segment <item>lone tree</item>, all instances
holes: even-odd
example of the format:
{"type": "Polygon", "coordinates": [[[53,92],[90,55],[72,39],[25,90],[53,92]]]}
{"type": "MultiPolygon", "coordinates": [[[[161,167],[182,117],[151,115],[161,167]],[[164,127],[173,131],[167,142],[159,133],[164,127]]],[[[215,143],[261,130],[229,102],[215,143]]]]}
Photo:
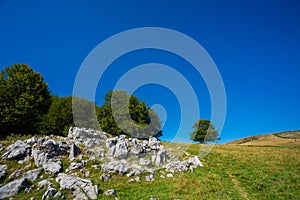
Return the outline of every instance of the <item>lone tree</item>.
{"type": "Polygon", "coordinates": [[[140,100],[133,95],[129,96],[127,92],[123,90],[118,90],[114,91],[110,90],[104,97],[105,100],[102,106],[97,109],[97,115],[100,126],[102,130],[111,134],[114,135],[126,134],[132,137],[143,138],[148,138],[151,136],[158,137],[162,136],[161,124],[157,115],[152,109],[147,106],[145,102],[140,100]],[[114,109],[111,108],[114,107],[114,109]]]}
{"type": "Polygon", "coordinates": [[[48,87],[47,83],[45,83],[42,76],[38,73],[25,64],[16,64],[2,70],[0,74],[0,128],[2,136],[11,133],[18,133],[23,134],[36,133],[39,122],[42,120],[42,116],[47,113],[51,103],[51,96],[48,87]]]}
{"type": "Polygon", "coordinates": [[[218,132],[215,128],[213,124],[208,120],[199,120],[195,122],[193,126],[194,130],[193,131],[190,135],[190,139],[196,142],[203,143],[215,141],[219,139],[218,136],[219,136],[218,132]]]}

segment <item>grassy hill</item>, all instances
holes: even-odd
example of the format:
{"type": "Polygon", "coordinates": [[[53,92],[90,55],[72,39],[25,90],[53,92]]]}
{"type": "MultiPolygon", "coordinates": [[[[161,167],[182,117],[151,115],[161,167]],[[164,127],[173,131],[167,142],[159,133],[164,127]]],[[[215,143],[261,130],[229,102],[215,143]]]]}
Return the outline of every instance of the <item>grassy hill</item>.
{"type": "Polygon", "coordinates": [[[251,136],[233,141],[226,144],[242,145],[246,145],[265,146],[296,146],[300,145],[300,131],[289,131],[287,132],[281,132],[269,134],[264,134],[255,136],[251,136]]]}
{"type": "MultiPolygon", "coordinates": [[[[134,199],[145,199],[156,198],[169,200],[174,199],[190,200],[207,199],[300,199],[300,146],[295,145],[279,146],[257,146],[235,145],[216,145],[207,157],[201,159],[205,167],[196,168],[194,172],[178,173],[174,174],[174,178],[168,178],[164,179],[160,178],[160,172],[155,175],[155,181],[151,182],[146,182],[141,176],[141,181],[128,183],[129,178],[125,176],[121,176],[115,175],[109,182],[101,182],[99,178],[102,169],[94,169],[91,165],[100,165],[99,160],[94,163],[90,163],[86,166],[91,173],[90,178],[93,182],[99,186],[99,192],[98,199],[114,199],[114,197],[104,195],[103,191],[113,188],[117,191],[116,196],[119,200],[134,199]]],[[[34,196],[39,200],[46,189],[41,190],[35,190],[27,194],[23,192],[19,193],[14,199],[29,199],[34,196]]],[[[14,161],[8,161],[0,159],[0,164],[7,164],[9,173],[10,173],[25,166],[14,161]]],[[[189,146],[187,153],[193,155],[198,155],[201,145],[194,145],[189,146]]],[[[5,151],[5,147],[10,144],[18,138],[14,137],[0,142],[4,146],[0,152],[1,156],[5,151]]],[[[62,192],[69,200],[71,191],[63,190],[62,192]]],[[[59,189],[59,186],[53,178],[53,186],[59,189]]],[[[64,168],[68,167],[68,162],[64,162],[64,168]]],[[[42,174],[44,178],[50,175],[42,174]]],[[[79,170],[78,175],[83,176],[79,170]]],[[[287,135],[283,134],[279,135],[283,137],[287,135]]],[[[279,137],[272,134],[272,137],[279,137]]],[[[32,163],[32,168],[34,168],[33,160],[32,163]]]]}

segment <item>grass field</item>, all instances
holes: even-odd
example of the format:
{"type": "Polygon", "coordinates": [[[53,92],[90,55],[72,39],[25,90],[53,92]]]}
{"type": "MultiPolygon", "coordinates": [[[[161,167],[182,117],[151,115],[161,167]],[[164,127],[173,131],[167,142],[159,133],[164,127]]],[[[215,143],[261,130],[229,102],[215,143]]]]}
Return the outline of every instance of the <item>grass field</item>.
{"type": "MultiPolygon", "coordinates": [[[[156,173],[156,180],[153,182],[146,182],[142,177],[140,182],[136,182],[128,183],[128,177],[113,176],[111,180],[107,182],[101,182],[99,178],[102,170],[96,170],[90,167],[93,164],[102,164],[96,161],[94,163],[90,162],[85,168],[91,172],[90,179],[99,186],[99,191],[98,199],[113,199],[113,197],[109,197],[102,194],[105,190],[113,188],[117,191],[117,197],[121,200],[143,199],[148,200],[152,197],[161,199],[180,199],[184,200],[201,199],[282,199],[300,199],[300,146],[256,146],[234,145],[218,145],[213,148],[209,155],[202,159],[204,167],[198,168],[193,172],[187,172],[183,174],[175,174],[173,179],[168,178],[164,179],[159,178],[160,173],[156,173]]],[[[28,199],[33,196],[38,197],[35,199],[40,199],[45,190],[35,191],[28,194],[22,192],[13,199],[28,199]]],[[[1,163],[6,163],[9,168],[9,174],[15,170],[24,167],[16,162],[0,160],[1,163]]],[[[201,145],[191,145],[187,152],[194,155],[198,154],[201,145]]],[[[72,199],[70,195],[71,191],[61,191],[68,199],[72,199]]],[[[60,189],[53,176],[53,182],[55,188],[60,189]]],[[[10,142],[2,141],[0,143],[6,145],[10,142]]],[[[1,154],[6,151],[2,149],[1,154]]],[[[78,171],[79,177],[82,173],[78,171]]],[[[68,162],[64,162],[66,167],[68,162]]],[[[44,178],[49,176],[44,174],[44,178]]]]}

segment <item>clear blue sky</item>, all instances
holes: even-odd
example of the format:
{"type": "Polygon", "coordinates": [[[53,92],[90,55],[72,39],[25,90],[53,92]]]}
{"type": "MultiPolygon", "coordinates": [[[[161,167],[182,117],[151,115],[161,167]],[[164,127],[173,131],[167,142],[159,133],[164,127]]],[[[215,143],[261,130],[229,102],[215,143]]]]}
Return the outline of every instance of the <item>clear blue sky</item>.
{"type": "MultiPolygon", "coordinates": [[[[73,86],[77,71],[88,53],[101,42],[113,35],[129,29],[148,26],[163,27],[179,31],[193,38],[205,48],[216,64],[223,78],[227,97],[227,114],[224,128],[221,134],[221,142],[261,133],[300,129],[300,123],[299,119],[300,109],[300,6],[299,1],[201,1],[78,1],[32,1],[0,0],[0,69],[15,63],[27,63],[35,70],[41,73],[48,83],[52,93],[62,96],[68,96],[72,94],[73,86]]],[[[115,83],[121,75],[133,66],[150,62],[162,63],[171,66],[187,77],[197,90],[201,105],[201,118],[210,118],[210,99],[205,85],[201,77],[197,77],[186,62],[175,55],[166,52],[154,50],[148,50],[129,53],[114,62],[103,78],[103,84],[98,88],[96,102],[101,105],[103,96],[115,83]]],[[[180,110],[178,102],[172,93],[165,88],[154,85],[147,85],[134,93],[150,105],[160,103],[165,106],[168,116],[164,130],[164,139],[169,140],[177,129],[180,118],[180,110]]]]}

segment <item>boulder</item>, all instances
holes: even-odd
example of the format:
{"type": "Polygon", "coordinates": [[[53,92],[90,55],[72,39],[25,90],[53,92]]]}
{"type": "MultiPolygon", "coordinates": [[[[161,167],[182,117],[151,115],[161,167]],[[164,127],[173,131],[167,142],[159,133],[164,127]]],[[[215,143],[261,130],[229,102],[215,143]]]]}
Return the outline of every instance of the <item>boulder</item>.
{"type": "Polygon", "coordinates": [[[64,173],[60,173],[56,179],[57,182],[59,182],[61,191],[62,190],[67,189],[74,190],[73,195],[76,196],[80,195],[81,197],[86,196],[91,199],[97,199],[98,189],[97,185],[93,185],[90,179],[84,179],[80,178],[70,175],[64,173]]]}
{"type": "Polygon", "coordinates": [[[107,174],[103,173],[102,175],[101,173],[100,180],[102,181],[106,181],[110,180],[112,176],[109,174],[107,174]]]}
{"type": "Polygon", "coordinates": [[[116,147],[114,157],[121,159],[126,159],[128,156],[128,142],[124,139],[126,138],[120,137],[116,145],[116,147]]]}
{"type": "Polygon", "coordinates": [[[42,170],[42,168],[38,168],[40,169],[36,169],[28,171],[23,174],[23,178],[27,178],[28,180],[32,182],[36,180],[37,180],[38,176],[41,174],[42,170]]]}
{"type": "Polygon", "coordinates": [[[17,140],[15,143],[7,147],[7,149],[8,151],[2,155],[2,157],[4,160],[11,159],[19,159],[17,160],[23,159],[31,154],[31,146],[20,140],[17,140]]]}
{"type": "Polygon", "coordinates": [[[45,172],[45,173],[50,174],[54,174],[62,172],[63,168],[61,160],[55,160],[51,159],[49,160],[45,163],[42,166],[45,172]]]}
{"type": "Polygon", "coordinates": [[[70,166],[66,169],[66,173],[67,172],[81,168],[83,168],[84,164],[82,162],[78,163],[72,162],[70,166]]]}
{"type": "Polygon", "coordinates": [[[187,161],[188,163],[194,165],[192,166],[199,167],[197,166],[203,167],[204,166],[200,160],[199,160],[198,156],[194,156],[194,157],[188,159],[187,161]]]}
{"type": "Polygon", "coordinates": [[[133,146],[130,152],[130,153],[135,155],[142,156],[143,152],[144,154],[144,149],[142,144],[138,139],[134,138],[133,140],[132,138],[132,142],[133,146]]]}
{"type": "Polygon", "coordinates": [[[156,166],[161,166],[166,163],[166,154],[167,156],[166,150],[162,149],[163,150],[159,150],[156,156],[155,162],[156,166]]]}
{"type": "Polygon", "coordinates": [[[114,189],[110,189],[108,190],[107,190],[103,193],[106,195],[111,195],[111,196],[116,194],[116,191],[114,189]]]}
{"type": "Polygon", "coordinates": [[[13,181],[0,188],[0,199],[2,199],[6,198],[11,197],[18,194],[20,191],[26,189],[28,186],[29,188],[29,183],[27,179],[28,178],[22,178],[13,181]]]}
{"type": "Polygon", "coordinates": [[[123,175],[129,172],[130,172],[131,169],[128,164],[126,160],[122,160],[118,161],[113,161],[106,163],[105,163],[101,165],[103,173],[104,172],[113,173],[123,175]]]}
{"type": "Polygon", "coordinates": [[[47,186],[48,185],[49,187],[50,183],[48,180],[43,180],[38,183],[38,188],[43,188],[47,186]]]}
{"type": "Polygon", "coordinates": [[[141,158],[140,157],[139,164],[145,166],[150,166],[151,164],[151,160],[148,160],[141,158]]]}
{"type": "Polygon", "coordinates": [[[170,173],[165,176],[168,178],[173,178],[175,176],[171,173],[170,173]]]}
{"type": "Polygon", "coordinates": [[[33,138],[30,138],[25,141],[27,143],[25,144],[32,145],[34,144],[37,143],[38,139],[35,137],[31,137],[33,138]]]}
{"type": "Polygon", "coordinates": [[[69,157],[67,157],[71,160],[75,158],[76,156],[80,154],[80,152],[81,152],[79,147],[74,143],[72,143],[70,149],[69,157]]]}
{"type": "Polygon", "coordinates": [[[145,177],[145,181],[149,181],[147,182],[151,181],[154,181],[155,179],[154,180],[154,176],[155,175],[151,174],[145,177]]]}

